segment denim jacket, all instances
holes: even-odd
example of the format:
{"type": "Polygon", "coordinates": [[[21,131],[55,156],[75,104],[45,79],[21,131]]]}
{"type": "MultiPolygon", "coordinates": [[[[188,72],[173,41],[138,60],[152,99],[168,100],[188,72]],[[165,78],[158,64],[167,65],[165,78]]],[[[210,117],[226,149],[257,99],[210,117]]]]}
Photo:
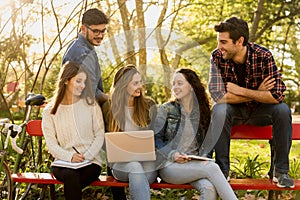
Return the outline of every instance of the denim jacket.
{"type": "MultiPolygon", "coordinates": [[[[155,144],[157,157],[157,162],[158,166],[162,165],[168,160],[173,161],[173,156],[175,152],[177,152],[178,147],[179,143],[178,140],[174,140],[175,136],[179,137],[183,134],[183,130],[185,122],[185,116],[180,114],[182,108],[179,103],[175,102],[167,102],[160,106],[154,125],[155,140],[155,144]]],[[[191,119],[192,125],[196,133],[196,138],[199,149],[203,141],[204,135],[204,131],[201,127],[198,128],[199,124],[199,120],[200,114],[197,104],[193,109],[191,115],[191,119]]]]}
{"type": "Polygon", "coordinates": [[[68,48],[63,58],[62,64],[66,63],[67,61],[71,61],[79,64],[83,64],[84,65],[86,70],[89,72],[89,76],[91,81],[92,87],[95,94],[96,99],[100,98],[103,92],[102,79],[101,71],[98,57],[94,47],[82,34],[79,34],[78,38],[71,43],[68,47],[68,48]]]}

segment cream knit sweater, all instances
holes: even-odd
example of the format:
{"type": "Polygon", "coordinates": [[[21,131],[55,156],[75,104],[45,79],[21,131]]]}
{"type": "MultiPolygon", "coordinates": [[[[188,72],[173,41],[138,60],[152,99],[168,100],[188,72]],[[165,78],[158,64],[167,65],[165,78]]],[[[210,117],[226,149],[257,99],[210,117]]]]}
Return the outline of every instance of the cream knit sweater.
{"type": "Polygon", "coordinates": [[[52,106],[51,103],[47,105],[43,112],[42,127],[48,149],[51,154],[57,159],[68,161],[71,161],[72,157],[75,152],[72,148],[73,145],[78,151],[84,155],[85,159],[89,160],[93,163],[97,164],[101,166],[103,160],[101,156],[101,151],[104,140],[104,126],[101,109],[96,103],[93,105],[88,105],[85,100],[81,99],[80,101],[71,105],[59,105],[55,115],[50,114],[52,106]]]}

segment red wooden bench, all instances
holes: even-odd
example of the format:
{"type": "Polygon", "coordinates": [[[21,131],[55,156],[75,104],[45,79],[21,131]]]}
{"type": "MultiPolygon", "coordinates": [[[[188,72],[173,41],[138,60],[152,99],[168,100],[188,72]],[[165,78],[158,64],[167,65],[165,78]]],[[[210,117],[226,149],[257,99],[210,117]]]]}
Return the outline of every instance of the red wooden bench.
{"type": "MultiPolygon", "coordinates": [[[[295,188],[280,188],[274,183],[269,179],[231,179],[230,182],[231,187],[235,190],[249,190],[247,189],[256,190],[300,190],[300,180],[295,180],[295,188]]],[[[272,127],[270,126],[261,127],[245,125],[240,125],[232,128],[232,139],[252,139],[267,140],[272,138],[272,127]]],[[[58,181],[49,173],[18,173],[16,174],[12,174],[12,178],[14,182],[30,183],[37,184],[43,184],[47,185],[56,184],[63,184],[58,181]]],[[[94,186],[105,186],[128,187],[128,183],[115,180],[112,176],[100,176],[98,181],[93,182],[91,185],[94,186]]],[[[161,188],[184,189],[192,189],[192,186],[188,184],[170,184],[162,182],[156,182],[151,184],[151,188],[161,188]]],[[[32,135],[37,136],[42,136],[43,134],[41,128],[41,120],[34,120],[29,123],[27,127],[27,131],[32,135]]],[[[300,124],[293,124],[293,140],[300,140],[300,124]]]]}
{"type": "MultiPolygon", "coordinates": [[[[231,187],[235,190],[249,190],[247,189],[256,190],[300,190],[300,180],[295,180],[295,188],[281,188],[277,187],[275,183],[274,183],[269,179],[230,179],[230,183],[231,187]]],[[[17,174],[13,174],[12,177],[15,182],[31,183],[36,184],[47,184],[45,185],[54,184],[61,184],[63,183],[57,180],[52,174],[48,173],[19,173],[17,174]]],[[[119,187],[128,187],[128,182],[122,182],[118,181],[111,176],[103,176],[101,175],[98,180],[90,184],[93,186],[105,186],[112,187],[110,186],[119,187]]],[[[194,189],[190,184],[171,184],[163,182],[155,182],[150,185],[151,188],[160,188],[183,189],[194,189]]]]}

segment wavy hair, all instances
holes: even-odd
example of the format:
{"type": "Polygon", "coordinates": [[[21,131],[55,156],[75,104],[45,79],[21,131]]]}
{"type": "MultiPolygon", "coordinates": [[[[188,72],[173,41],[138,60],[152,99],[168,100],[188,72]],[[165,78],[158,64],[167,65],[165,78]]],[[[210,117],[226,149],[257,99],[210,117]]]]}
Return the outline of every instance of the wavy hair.
{"type": "Polygon", "coordinates": [[[201,126],[205,131],[205,133],[207,132],[210,122],[211,118],[211,114],[210,103],[204,84],[201,81],[198,75],[193,70],[185,68],[180,68],[175,71],[175,73],[181,73],[192,87],[194,91],[194,93],[198,102],[199,109],[200,113],[199,126],[198,131],[201,126]]]}
{"type": "Polygon", "coordinates": [[[234,44],[240,37],[244,37],[243,47],[244,46],[246,46],[248,42],[249,38],[249,30],[247,22],[243,20],[236,17],[232,17],[223,22],[222,21],[219,25],[215,25],[214,30],[217,32],[229,32],[229,37],[233,40],[234,44]]]}
{"type": "Polygon", "coordinates": [[[86,76],[85,87],[80,96],[80,98],[85,98],[87,103],[90,105],[94,104],[94,95],[92,91],[91,83],[87,71],[86,71],[84,66],[73,62],[68,61],[64,64],[60,70],[58,78],[56,84],[56,89],[54,95],[54,104],[51,110],[51,114],[55,114],[57,111],[59,105],[62,101],[66,91],[66,85],[65,83],[70,80],[77,75],[77,74],[82,72],[86,74],[86,76]]]}

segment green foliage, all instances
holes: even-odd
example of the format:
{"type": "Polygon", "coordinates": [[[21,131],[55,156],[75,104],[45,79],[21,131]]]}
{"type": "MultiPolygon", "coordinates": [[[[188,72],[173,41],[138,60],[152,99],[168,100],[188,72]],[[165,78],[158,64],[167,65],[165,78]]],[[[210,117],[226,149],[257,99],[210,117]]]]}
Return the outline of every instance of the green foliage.
{"type": "MultiPolygon", "coordinates": [[[[32,90],[38,93],[42,92],[48,99],[52,96],[61,60],[62,53],[58,53],[66,47],[70,39],[75,36],[77,22],[80,17],[81,9],[81,4],[68,6],[73,6],[77,13],[60,13],[65,8],[61,5],[57,6],[56,13],[52,13],[50,8],[45,5],[44,19],[52,19],[53,15],[57,15],[57,30],[61,31],[56,37],[53,32],[56,28],[50,31],[45,31],[45,38],[38,38],[35,34],[18,31],[21,30],[26,31],[25,25],[33,24],[36,19],[41,19],[39,11],[34,9],[23,17],[27,20],[19,27],[18,20],[22,19],[19,11],[14,15],[15,19],[14,24],[16,31],[10,30],[10,26],[7,26],[5,21],[1,24],[5,24],[2,31],[12,32],[12,36],[8,37],[5,33],[0,40],[1,57],[0,60],[0,81],[3,87],[10,79],[21,80],[22,84],[22,92],[27,92],[32,90]],[[48,52],[47,45],[52,43],[61,45],[58,51],[52,49],[48,52]],[[37,44],[46,48],[42,51],[31,53],[32,47],[37,44]],[[37,83],[33,86],[37,66],[39,66],[41,71],[37,79],[37,83]],[[75,27],[72,32],[64,31],[65,27],[75,27]],[[46,81],[42,83],[42,77],[47,71],[46,81]],[[45,40],[45,46],[40,42],[45,40]],[[49,72],[44,68],[49,67],[49,72]],[[69,17],[70,21],[66,21],[69,17]]],[[[228,0],[207,1],[203,0],[192,0],[188,1],[181,1],[181,7],[177,4],[171,4],[169,9],[172,14],[167,16],[167,20],[163,22],[162,28],[168,29],[172,32],[177,32],[194,42],[198,45],[187,48],[182,52],[177,52],[181,47],[190,45],[182,40],[170,39],[167,45],[172,46],[172,52],[167,53],[168,63],[172,63],[174,59],[174,54],[180,54],[182,58],[178,67],[187,67],[195,69],[207,83],[209,71],[209,58],[210,54],[217,46],[217,41],[216,34],[213,29],[215,25],[229,17],[234,16],[241,17],[249,23],[250,31],[253,27],[253,23],[258,12],[258,1],[248,0],[238,0],[234,1],[228,0]],[[174,26],[170,27],[167,21],[174,17],[177,10],[179,12],[174,21],[174,26]]],[[[254,41],[267,47],[273,52],[279,68],[281,68],[285,81],[294,82],[288,87],[286,102],[290,105],[294,102],[300,102],[299,95],[299,86],[300,58],[298,49],[299,47],[299,0],[291,1],[264,1],[262,12],[255,35],[254,41]]],[[[109,92],[113,76],[117,68],[121,65],[120,61],[106,61],[110,64],[105,64],[102,69],[104,80],[104,91],[109,92]]],[[[163,85],[159,85],[152,83],[146,86],[148,94],[158,102],[161,103],[167,100],[164,94],[163,85]]],[[[127,43],[119,39],[116,48],[120,50],[120,55],[113,55],[109,50],[104,50],[104,54],[101,54],[101,59],[110,58],[114,57],[117,60],[124,60],[125,53],[121,50],[127,43]]],[[[118,12],[120,8],[116,8],[115,12],[112,16],[110,31],[117,34],[122,33],[118,12]]],[[[163,75],[162,64],[158,51],[151,60],[159,67],[155,68],[156,73],[163,75]]],[[[39,7],[40,6],[33,2],[29,4],[25,4],[19,10],[39,7]]],[[[100,46],[107,49],[113,44],[106,43],[100,46]]],[[[114,4],[111,0],[106,2],[113,8],[114,4]]],[[[160,4],[153,4],[149,3],[149,9],[153,6],[160,6],[160,4]]],[[[136,25],[136,21],[132,21],[132,29],[136,25]]],[[[87,0],[84,4],[88,5],[92,2],[87,0]]],[[[131,20],[136,18],[134,11],[131,20]]],[[[100,1],[96,1],[92,3],[105,3],[100,1]]],[[[138,53],[134,55],[138,58],[138,53]]],[[[16,4],[17,11],[18,4],[16,4]]]]}
{"type": "MultiPolygon", "coordinates": [[[[49,72],[48,76],[46,78],[46,83],[48,84],[44,84],[43,90],[43,94],[48,102],[52,97],[54,93],[54,90],[56,86],[56,84],[58,77],[59,72],[61,67],[60,60],[56,60],[58,61],[54,64],[52,66],[51,70],[49,72]]],[[[40,84],[40,81],[39,82],[40,84]]]]}
{"type": "Polygon", "coordinates": [[[300,161],[298,159],[294,158],[293,158],[290,163],[290,169],[289,174],[292,178],[296,178],[299,179],[300,177],[300,161]]]}
{"type": "MultiPolygon", "coordinates": [[[[286,84],[288,84],[286,95],[286,102],[289,106],[294,102],[300,103],[299,94],[300,65],[299,46],[299,22],[299,14],[300,4],[299,0],[293,1],[277,1],[264,1],[262,13],[258,24],[258,28],[254,34],[253,41],[270,49],[274,56],[278,67],[281,71],[286,84]],[[292,85],[287,83],[292,81],[292,85]]],[[[258,1],[247,0],[227,1],[216,1],[192,0],[181,10],[175,23],[175,29],[197,41],[201,42],[201,47],[206,51],[208,56],[217,46],[217,36],[213,29],[214,25],[232,16],[236,16],[242,18],[248,22],[251,32],[254,20],[258,11],[258,1]]],[[[200,74],[206,74],[209,67],[209,63],[203,68],[197,68],[200,74]]],[[[196,52],[189,55],[191,56],[200,56],[196,52]]]]}
{"type": "Polygon", "coordinates": [[[162,82],[162,77],[161,75],[157,81],[152,77],[147,77],[146,84],[146,95],[153,98],[157,104],[161,104],[167,101],[169,101],[168,100],[164,91],[164,88],[162,82]]]}
{"type": "Polygon", "coordinates": [[[244,161],[240,159],[235,159],[235,161],[233,161],[232,166],[234,170],[233,171],[234,176],[235,176],[238,178],[256,178],[261,177],[263,168],[266,164],[266,162],[260,162],[258,159],[259,155],[257,155],[253,158],[252,158],[248,156],[245,161],[244,161]]]}

